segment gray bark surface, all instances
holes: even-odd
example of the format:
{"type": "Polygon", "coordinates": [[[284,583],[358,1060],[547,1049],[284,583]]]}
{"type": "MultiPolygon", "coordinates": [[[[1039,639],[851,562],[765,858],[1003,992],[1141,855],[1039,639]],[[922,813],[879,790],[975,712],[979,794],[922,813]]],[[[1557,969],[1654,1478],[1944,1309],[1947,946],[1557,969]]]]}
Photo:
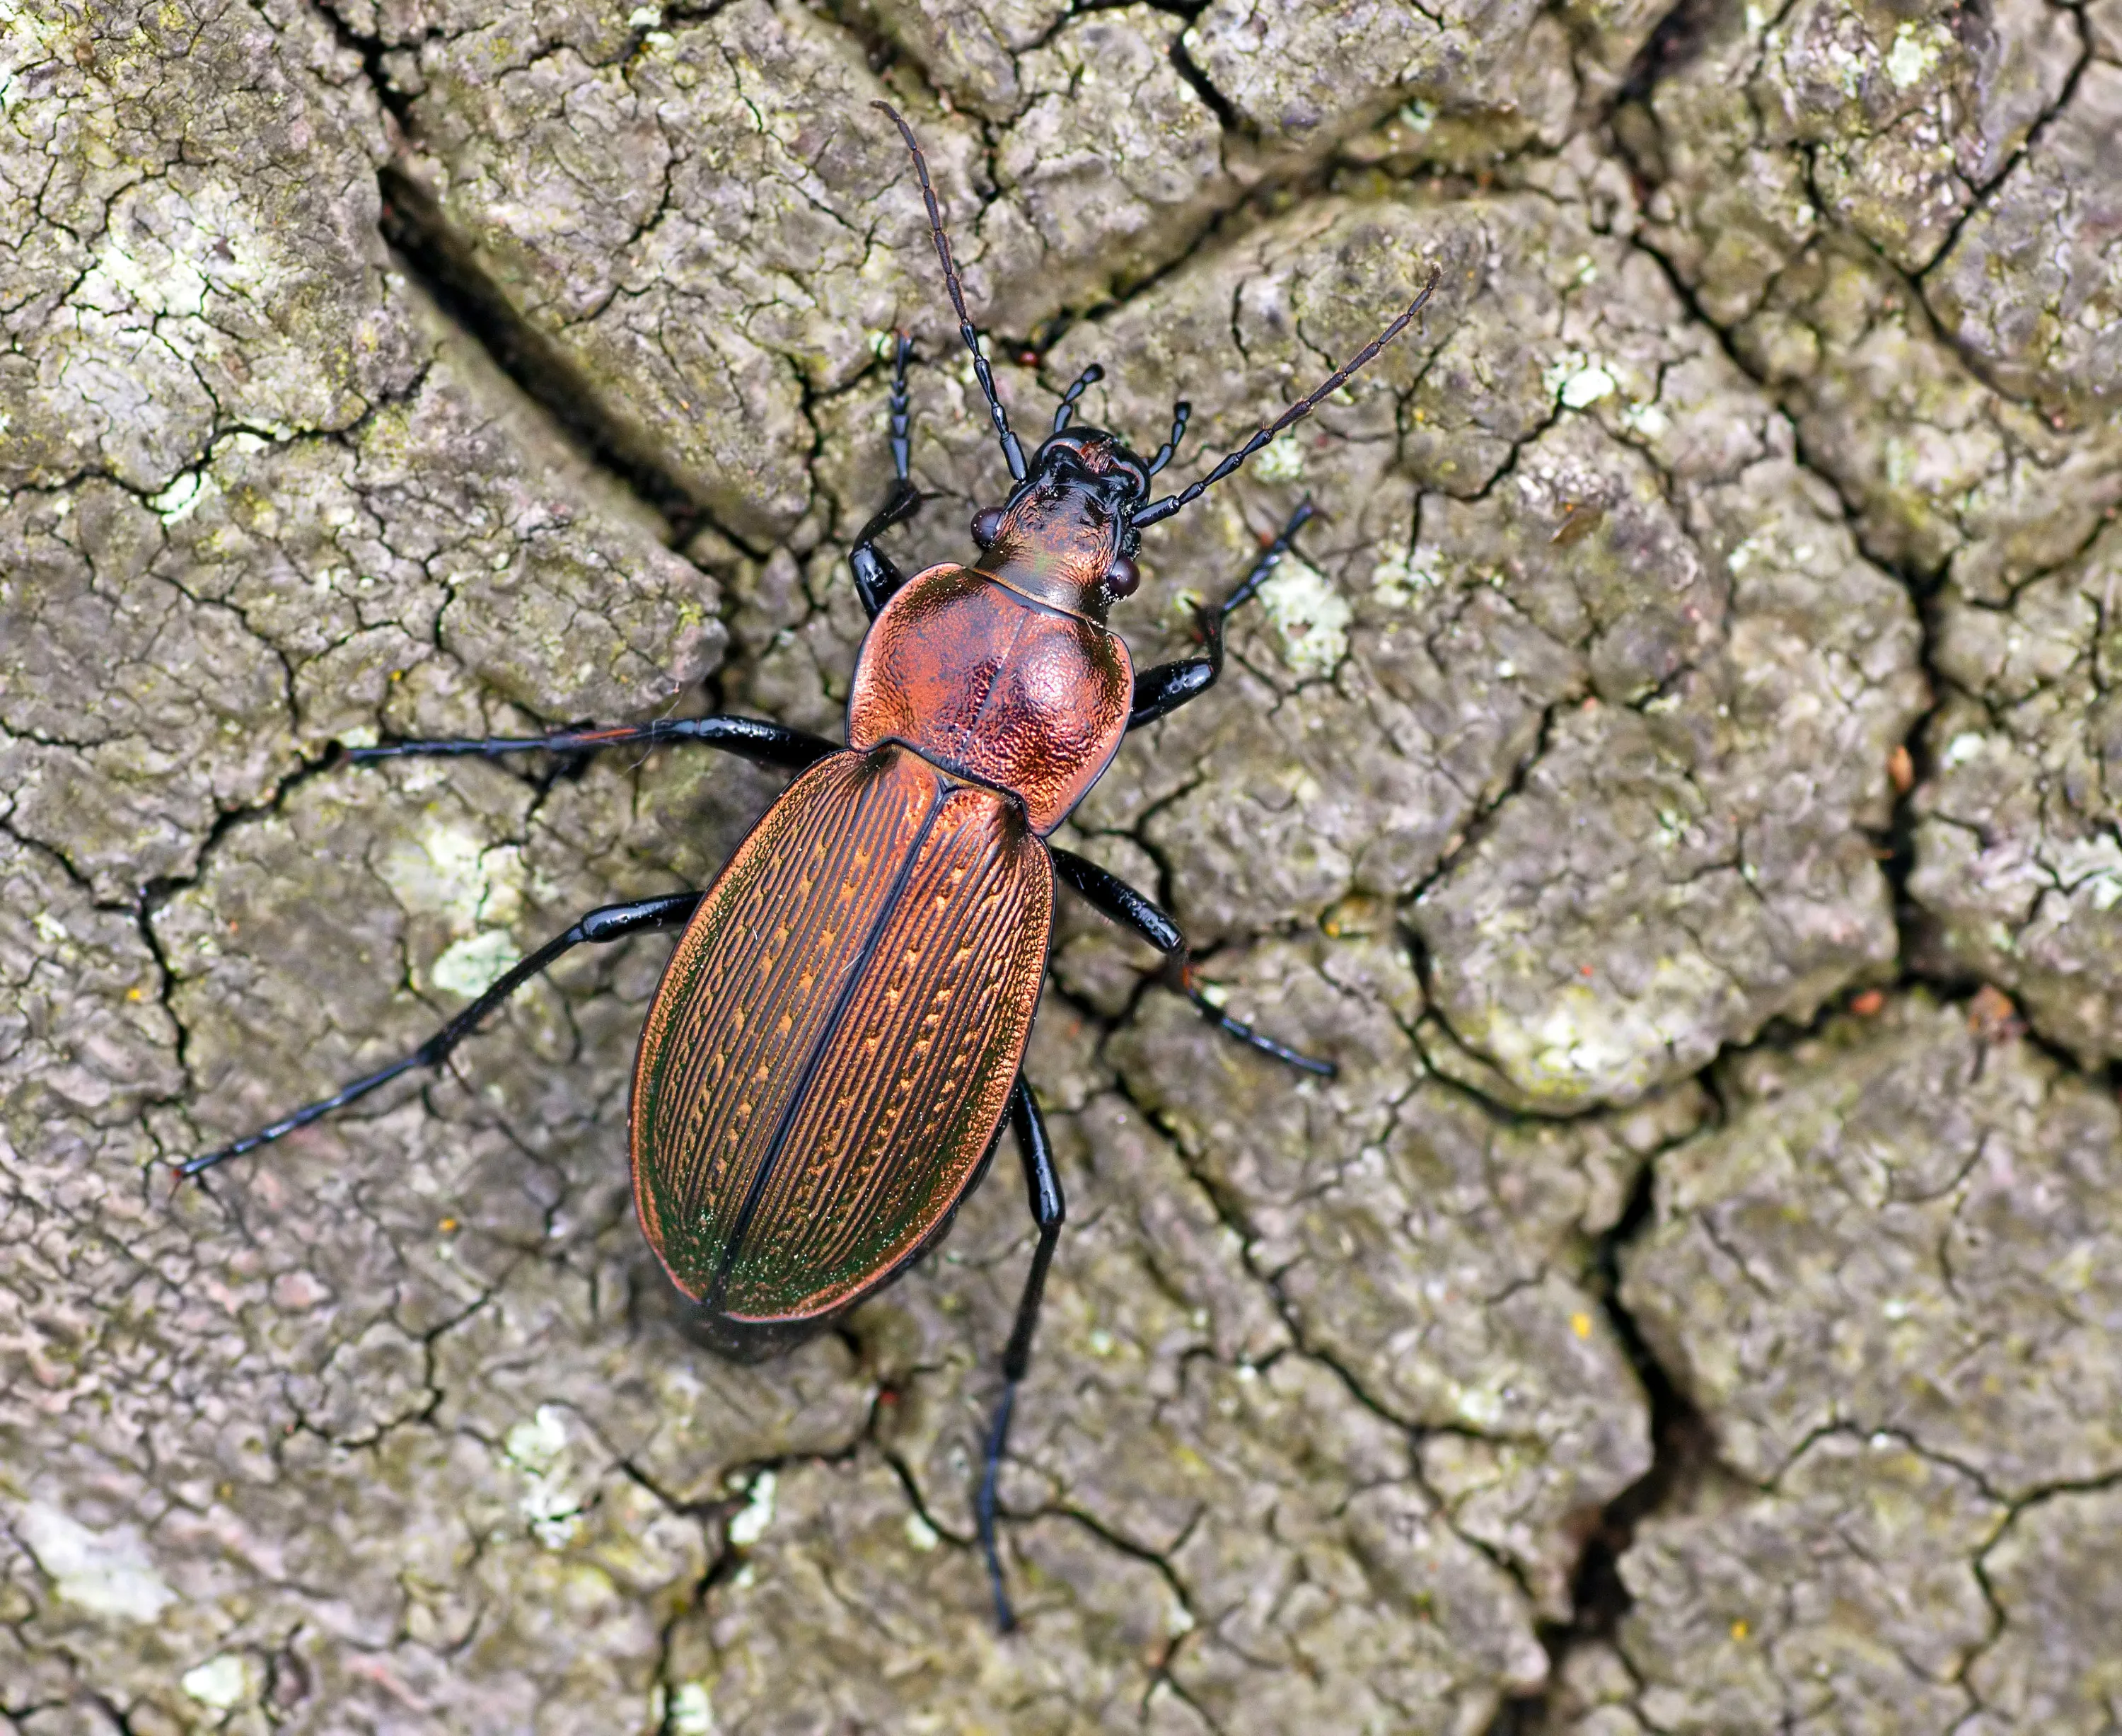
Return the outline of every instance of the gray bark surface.
{"type": "Polygon", "coordinates": [[[184,0],[0,14],[0,1729],[23,1736],[285,1731],[1445,1733],[2110,1732],[2122,1713],[2122,716],[2111,695],[2122,532],[2122,4],[1258,4],[1088,8],[1059,0],[763,0],[641,7],[568,0],[184,0]],[[1322,1083],[1234,1047],[1151,985],[1147,952],[1067,901],[1031,1058],[1071,1206],[1001,1489],[1020,1632],[995,1635],[973,1537],[972,1483],[1031,1233],[1010,1149],[937,1255],[797,1355],[739,1367],[690,1340],[634,1224],[624,1153],[629,1055],[667,941],[569,958],[437,1074],[175,1191],[167,1167],[404,1054],[516,959],[594,905],[708,883],[782,780],[693,752],[349,768],[339,746],[729,708],[837,735],[862,621],[844,554],[887,479],[881,346],[910,329],[920,518],[887,545],[907,568],[955,556],[1006,479],[944,297],[908,161],[876,98],[918,127],[1019,429],[1096,360],[1083,416],[1149,450],[1189,397],[1183,481],[1359,346],[1438,269],[1422,323],[1237,478],[1145,540],[1143,591],[1115,614],[1141,663],[1174,654],[1302,497],[1322,512],[1235,632],[1218,691],[1135,738],[1060,837],[1166,901],[1238,1015],[1341,1063],[1322,1083]]]}

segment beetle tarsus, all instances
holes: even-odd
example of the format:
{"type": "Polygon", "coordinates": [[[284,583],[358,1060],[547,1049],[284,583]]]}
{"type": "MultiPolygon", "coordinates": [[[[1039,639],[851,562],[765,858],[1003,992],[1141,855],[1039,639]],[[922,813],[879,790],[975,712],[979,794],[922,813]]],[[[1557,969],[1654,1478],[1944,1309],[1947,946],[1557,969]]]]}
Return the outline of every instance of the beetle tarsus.
{"type": "Polygon", "coordinates": [[[1175,403],[1171,428],[1167,438],[1148,461],[1145,468],[1147,475],[1153,477],[1166,467],[1175,456],[1179,444],[1184,437],[1191,414],[1190,402],[1182,400],[1175,403]]]}
{"type": "Polygon", "coordinates": [[[910,414],[907,372],[912,349],[911,338],[903,329],[895,334],[894,376],[889,398],[888,418],[889,441],[897,480],[903,484],[908,483],[910,474],[910,414]]]}
{"type": "Polygon", "coordinates": [[[350,1083],[330,1097],[311,1104],[228,1145],[177,1166],[179,1181],[191,1179],[220,1163],[273,1143],[353,1102],[417,1066],[424,1065],[425,1045],[422,1050],[350,1083]]]}
{"type": "Polygon", "coordinates": [[[1046,1279],[1067,1210],[1045,1121],[1030,1084],[1020,1074],[1011,1094],[1009,1115],[1023,1163],[1029,1204],[1040,1234],[1003,1359],[1004,1389],[987,1437],[975,1504],[977,1531],[990,1580],[998,1627],[1007,1634],[1017,1623],[1007,1595],[996,1534],[998,1483],[1018,1386],[1027,1371],[1046,1279]]]}
{"type": "Polygon", "coordinates": [[[1103,370],[1101,364],[1092,363],[1086,367],[1073,383],[1067,389],[1055,412],[1051,433],[1062,433],[1073,418],[1076,406],[1086,390],[1103,378],[1103,370]]]}
{"type": "Polygon", "coordinates": [[[1308,495],[1301,499],[1278,533],[1265,545],[1245,579],[1227,596],[1214,612],[1218,643],[1219,647],[1221,623],[1246,602],[1251,601],[1285,554],[1291,550],[1295,536],[1316,513],[1316,508],[1308,495]]]}
{"type": "Polygon", "coordinates": [[[921,507],[922,498],[909,480],[897,481],[881,510],[863,526],[850,551],[849,561],[858,597],[869,620],[873,620],[904,582],[904,576],[891,559],[874,545],[888,528],[912,518],[921,507]]]}
{"type": "Polygon", "coordinates": [[[1180,966],[1171,985],[1197,1008],[1206,1020],[1225,1034],[1279,1060],[1321,1078],[1331,1079],[1338,1076],[1338,1067],[1332,1061],[1309,1055],[1271,1037],[1225,1013],[1202,989],[1190,963],[1180,966]]]}
{"type": "Polygon", "coordinates": [[[989,1579],[998,1627],[1004,1635],[1014,1631],[1017,1622],[1008,1597],[996,1537],[996,1494],[999,1468],[1006,1447],[1016,1393],[1015,1382],[1006,1384],[991,1426],[984,1451],[983,1473],[975,1502],[977,1530],[989,1579]]]}
{"type": "Polygon", "coordinates": [[[906,372],[911,350],[910,339],[902,331],[897,337],[893,384],[889,400],[888,438],[894,461],[895,483],[882,507],[859,531],[850,550],[849,559],[858,595],[868,619],[873,620],[904,582],[904,576],[893,561],[874,545],[889,528],[911,519],[919,510],[923,498],[910,480],[910,418],[906,372]]]}
{"type": "Polygon", "coordinates": [[[1208,690],[1220,678],[1225,654],[1225,622],[1236,610],[1253,598],[1292,544],[1295,535],[1316,512],[1308,497],[1301,501],[1277,536],[1264,547],[1246,578],[1218,606],[1202,608],[1198,617],[1205,652],[1202,656],[1154,667],[1136,677],[1128,728],[1131,731],[1160,719],[1208,690]]]}

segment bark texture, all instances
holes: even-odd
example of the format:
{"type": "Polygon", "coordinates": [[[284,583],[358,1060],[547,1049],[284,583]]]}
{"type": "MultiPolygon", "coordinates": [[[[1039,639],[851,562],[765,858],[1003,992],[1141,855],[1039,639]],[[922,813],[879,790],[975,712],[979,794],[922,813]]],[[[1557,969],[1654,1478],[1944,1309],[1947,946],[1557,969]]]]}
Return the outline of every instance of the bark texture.
{"type": "Polygon", "coordinates": [[[2122,461],[2122,4],[1577,0],[1096,7],[1058,0],[752,0],[631,7],[575,0],[124,0],[0,12],[0,1728],[25,1736],[285,1731],[1506,1733],[2103,1733],[2122,1717],[2122,712],[2115,700],[2122,461]],[[1006,479],[944,297],[910,168],[878,98],[917,125],[1019,429],[1095,360],[1083,416],[1149,451],[1189,398],[1183,480],[1334,367],[1440,269],[1422,323],[1236,480],[1146,540],[1143,591],[1117,615],[1141,663],[1173,654],[1302,497],[1322,512],[1236,630],[1219,690],[1135,738],[1060,838],[1161,897],[1239,1015],[1341,1064],[1325,1083],[1233,1047],[1145,980],[1147,955],[1066,901],[1031,1060],[1072,1206],[1001,1492],[1021,1631],[996,1635],[972,1539],[972,1482],[1031,1233],[1010,1149],[938,1256],[794,1356],[737,1367],[689,1339],[635,1228],[623,1162],[629,1057],[668,942],[570,958],[435,1076],[173,1194],[167,1167],[392,1059],[589,907],[708,882],[780,780],[694,752],[349,768],[341,746],[729,708],[836,734],[862,623],[844,554],[888,479],[881,345],[911,329],[919,518],[888,545],[907,568],[956,554],[1006,479]]]}

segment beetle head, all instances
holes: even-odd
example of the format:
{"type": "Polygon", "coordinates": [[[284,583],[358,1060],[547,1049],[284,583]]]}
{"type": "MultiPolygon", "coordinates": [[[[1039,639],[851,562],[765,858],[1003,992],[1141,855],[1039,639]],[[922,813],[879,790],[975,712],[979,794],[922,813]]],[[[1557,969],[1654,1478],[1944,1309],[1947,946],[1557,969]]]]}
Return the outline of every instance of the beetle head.
{"type": "Polygon", "coordinates": [[[984,550],[976,567],[1066,607],[1102,620],[1111,600],[1130,594],[1139,582],[1133,558],[1140,541],[1131,519],[1149,495],[1148,467],[1114,436],[1092,428],[1074,427],[1053,435],[1040,447],[1004,508],[984,510],[973,522],[973,534],[984,550]]]}

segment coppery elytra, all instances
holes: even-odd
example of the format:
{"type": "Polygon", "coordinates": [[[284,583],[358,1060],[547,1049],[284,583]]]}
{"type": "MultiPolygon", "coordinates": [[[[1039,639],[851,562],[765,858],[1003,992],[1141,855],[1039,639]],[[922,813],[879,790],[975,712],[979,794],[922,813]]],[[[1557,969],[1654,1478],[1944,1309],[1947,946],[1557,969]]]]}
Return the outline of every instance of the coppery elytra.
{"type": "Polygon", "coordinates": [[[946,288],[1014,485],[1004,503],[973,520],[978,559],[903,576],[876,543],[922,504],[909,479],[909,339],[896,341],[887,427],[895,480],[850,553],[853,583],[870,621],[851,683],[846,746],[764,720],[728,715],[572,730],[541,737],[410,741],[353,751],[350,760],[699,743],[799,774],[739,847],[713,887],[594,910],[516,965],[410,1055],[180,1169],[188,1177],[281,1138],[417,1067],[436,1067],[516,989],[573,948],[660,929],[683,929],[648,1013],[634,1065],[629,1144],[636,1208],[646,1239],[712,1342],[747,1357],[790,1348],[892,1280],[941,1236],[990,1161],[1005,1119],[1014,1128],[1039,1236],[1006,1352],[976,1499],[978,1531],[1002,1629],[1014,1626],[995,1540],[996,1481],[1065,1205],[1037,1102],[1019,1070],[1047,964],[1055,877],[1164,955],[1161,979],[1222,1031],[1290,1065],[1330,1077],[1332,1064],[1301,1054],[1225,1014],[1196,984],[1179,926],[1143,893],[1047,839],[1100,777],[1126,733],[1157,720],[1214,686],[1223,665],[1225,620],[1255,593],[1312,512],[1302,503],[1231,595],[1199,614],[1202,653],[1134,674],[1124,643],[1105,626],[1110,602],[1135,590],[1139,531],[1185,508],[1326,397],[1405,329],[1434,291],[1437,275],[1371,344],[1179,494],[1149,498],[1186,430],[1186,404],[1147,463],[1109,433],[1072,423],[1095,366],[1068,388],[1047,438],[1027,461],[1007,415],[966,306],[923,155],[905,120],[881,103],[909,148],[946,288]]]}

